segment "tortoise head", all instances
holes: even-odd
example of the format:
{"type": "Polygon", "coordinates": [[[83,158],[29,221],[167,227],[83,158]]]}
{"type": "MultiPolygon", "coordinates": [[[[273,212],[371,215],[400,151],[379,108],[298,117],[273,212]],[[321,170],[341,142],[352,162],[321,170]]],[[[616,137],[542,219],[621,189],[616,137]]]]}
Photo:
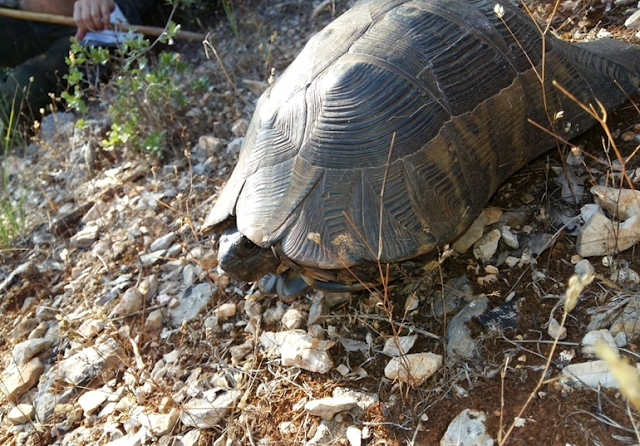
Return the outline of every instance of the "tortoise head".
{"type": "Polygon", "coordinates": [[[248,282],[256,281],[271,272],[275,272],[280,262],[271,248],[262,248],[254,243],[238,231],[235,226],[222,233],[219,243],[218,252],[218,264],[221,269],[230,276],[239,281],[248,282]]]}

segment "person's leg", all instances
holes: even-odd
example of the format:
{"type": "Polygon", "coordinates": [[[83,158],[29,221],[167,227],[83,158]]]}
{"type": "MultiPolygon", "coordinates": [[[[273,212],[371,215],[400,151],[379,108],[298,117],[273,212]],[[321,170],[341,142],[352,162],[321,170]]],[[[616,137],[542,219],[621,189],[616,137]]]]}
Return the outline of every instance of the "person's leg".
{"type": "Polygon", "coordinates": [[[0,17],[0,27],[3,31],[3,37],[0,41],[0,63],[6,67],[14,67],[0,79],[0,119],[7,123],[13,111],[13,123],[20,114],[30,117],[40,109],[51,103],[49,93],[60,94],[62,76],[67,73],[68,68],[65,62],[70,46],[69,37],[74,33],[74,28],[41,24],[0,17]]]}
{"type": "Polygon", "coordinates": [[[69,71],[65,59],[68,55],[70,44],[68,36],[60,38],[44,52],[27,60],[12,70],[4,81],[0,82],[0,89],[8,104],[13,104],[13,110],[33,116],[40,109],[51,103],[50,92],[59,95],[65,82],[62,77],[69,71]]]}
{"type": "Polygon", "coordinates": [[[41,53],[47,49],[51,42],[44,41],[34,28],[34,22],[9,18],[0,16],[0,28],[2,31],[2,37],[0,40],[0,66],[5,67],[14,67],[30,58],[35,56],[41,53]]]}

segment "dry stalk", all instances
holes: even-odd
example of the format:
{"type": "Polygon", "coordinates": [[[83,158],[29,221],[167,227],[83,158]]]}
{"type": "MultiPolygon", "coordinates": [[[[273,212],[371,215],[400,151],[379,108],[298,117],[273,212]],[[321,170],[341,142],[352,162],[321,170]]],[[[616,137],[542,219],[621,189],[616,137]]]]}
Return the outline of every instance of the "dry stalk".
{"type": "Polygon", "coordinates": [[[207,58],[210,58],[209,54],[209,50],[213,53],[221,69],[229,84],[232,88],[236,94],[239,99],[247,106],[249,106],[248,102],[244,98],[240,93],[225,67],[214,46],[210,41],[209,34],[203,42],[204,49],[206,54],[207,58]]]}
{"type": "Polygon", "coordinates": [[[498,443],[502,444],[503,419],[504,415],[505,405],[505,397],[504,399],[505,391],[505,379],[511,357],[507,356],[505,360],[504,365],[501,372],[501,386],[500,405],[501,403],[500,410],[499,422],[498,439],[498,443]]]}
{"type": "Polygon", "coordinates": [[[612,374],[618,383],[621,392],[625,397],[636,409],[640,409],[640,376],[636,367],[623,360],[610,346],[602,341],[598,341],[594,346],[596,353],[601,359],[606,361],[612,374]]]}

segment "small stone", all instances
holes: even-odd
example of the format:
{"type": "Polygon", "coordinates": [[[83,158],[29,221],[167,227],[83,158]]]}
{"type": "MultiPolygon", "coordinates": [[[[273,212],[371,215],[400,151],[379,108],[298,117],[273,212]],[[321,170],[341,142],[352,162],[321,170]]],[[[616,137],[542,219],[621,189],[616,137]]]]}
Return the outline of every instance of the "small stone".
{"type": "Polygon", "coordinates": [[[204,320],[204,325],[205,329],[216,332],[220,331],[221,327],[217,318],[213,316],[210,316],[204,320]]]}
{"type": "Polygon", "coordinates": [[[12,358],[18,365],[22,365],[26,363],[41,352],[49,348],[53,344],[54,340],[53,338],[41,338],[37,339],[34,339],[21,342],[14,347],[11,354],[12,358]]]}
{"type": "Polygon", "coordinates": [[[39,377],[44,372],[44,367],[39,359],[36,357],[24,366],[11,366],[6,369],[1,379],[1,385],[4,396],[10,401],[15,402],[38,382],[39,377]]]}
{"type": "Polygon", "coordinates": [[[179,349],[175,349],[170,352],[166,353],[163,357],[164,362],[168,364],[172,364],[176,362],[179,359],[180,355],[180,351],[179,349]]]}
{"type": "Polygon", "coordinates": [[[297,432],[297,427],[293,422],[289,421],[285,421],[285,422],[280,423],[278,427],[279,430],[282,435],[289,435],[293,434],[297,432]]]}
{"type": "Polygon", "coordinates": [[[313,338],[309,335],[296,332],[288,332],[283,341],[280,347],[281,351],[281,362],[283,366],[296,366],[312,372],[325,373],[333,369],[333,361],[328,351],[333,346],[333,342],[329,341],[323,341],[313,338]]]}
{"type": "Polygon", "coordinates": [[[243,119],[238,119],[238,120],[234,122],[231,128],[231,131],[233,135],[237,137],[241,137],[245,136],[246,132],[247,132],[248,126],[247,122],[243,119]]]}
{"type": "Polygon", "coordinates": [[[144,302],[144,298],[140,293],[137,288],[133,287],[126,290],[120,301],[116,306],[113,311],[113,315],[124,316],[129,316],[134,314],[141,310],[143,306],[144,302]]]}
{"type": "Polygon", "coordinates": [[[141,281],[140,285],[138,286],[138,290],[145,300],[145,302],[150,303],[156,296],[158,292],[159,286],[159,281],[157,275],[153,274],[141,281]]]}
{"type": "Polygon", "coordinates": [[[589,274],[590,274],[595,272],[593,265],[586,259],[582,259],[575,264],[574,270],[577,275],[582,279],[589,274]]]}
{"type": "Polygon", "coordinates": [[[148,428],[154,436],[160,437],[169,433],[173,430],[180,416],[180,409],[174,408],[167,414],[158,414],[154,413],[148,414],[141,414],[139,418],[140,424],[148,428]]]}
{"type": "Polygon", "coordinates": [[[362,352],[367,352],[370,348],[369,344],[363,341],[358,340],[344,337],[341,337],[340,340],[341,345],[345,348],[346,351],[353,352],[361,351],[362,352]]]}
{"type": "Polygon", "coordinates": [[[612,221],[606,217],[601,210],[594,213],[588,221],[580,228],[576,242],[576,249],[578,254],[583,257],[600,256],[607,255],[626,250],[635,244],[640,240],[640,217],[634,215],[622,223],[614,225],[612,221]]]}
{"type": "Polygon", "coordinates": [[[462,275],[449,280],[445,283],[444,292],[444,301],[441,290],[431,295],[434,309],[434,313],[438,318],[442,318],[446,312],[448,318],[464,305],[466,305],[474,299],[472,292],[472,288],[471,283],[467,275],[462,275]]]}
{"type": "Polygon", "coordinates": [[[346,431],[346,435],[347,439],[349,442],[350,446],[361,446],[362,444],[362,431],[358,428],[355,426],[349,426],[346,431]]]}
{"type": "Polygon", "coordinates": [[[304,316],[300,310],[293,308],[288,309],[283,316],[281,321],[285,329],[289,330],[293,330],[298,328],[303,325],[304,320],[304,316]]]}
{"type": "Polygon", "coordinates": [[[245,301],[244,310],[245,314],[250,318],[257,317],[262,315],[262,307],[260,303],[252,300],[247,300],[245,301]]]}
{"type": "Polygon", "coordinates": [[[68,144],[70,139],[74,132],[76,118],[73,113],[55,112],[43,117],[40,127],[40,135],[47,144],[54,146],[62,142],[68,144]]]}
{"type": "Polygon", "coordinates": [[[34,263],[29,261],[20,265],[7,276],[5,280],[0,283],[0,292],[3,292],[6,288],[10,286],[20,279],[26,279],[30,278],[35,277],[40,273],[37,267],[34,263]]]}
{"type": "Polygon", "coordinates": [[[247,355],[253,351],[255,346],[253,339],[249,339],[242,344],[230,347],[229,351],[231,355],[232,359],[232,364],[235,365],[239,364],[242,359],[247,355]]]}
{"type": "Polygon", "coordinates": [[[475,258],[482,261],[489,261],[493,256],[497,250],[499,240],[501,239],[501,233],[499,229],[494,229],[485,235],[478,241],[474,244],[473,253],[475,258]]]}
{"type": "Polygon", "coordinates": [[[84,223],[88,223],[93,221],[97,221],[103,218],[105,214],[109,212],[109,205],[105,201],[99,200],[85,213],[81,220],[84,223]]]}
{"type": "Polygon", "coordinates": [[[8,338],[13,341],[18,340],[26,336],[36,328],[40,322],[37,318],[28,318],[24,319],[15,326],[8,335],[8,338]]]}
{"type": "Polygon", "coordinates": [[[512,256],[508,256],[505,260],[505,264],[510,268],[512,268],[516,266],[520,261],[520,259],[516,257],[512,256]]]}
{"type": "MultiPolygon", "coordinates": [[[[552,245],[550,243],[553,238],[552,234],[542,233],[535,233],[537,234],[532,234],[528,237],[529,239],[527,244],[529,248],[531,255],[538,256],[552,245]]],[[[523,256],[526,254],[523,250],[523,256]]],[[[528,254],[527,253],[527,258],[530,258],[528,254]]]]}
{"type": "Polygon", "coordinates": [[[239,153],[244,141],[244,137],[240,137],[232,139],[227,145],[226,150],[226,154],[236,157],[239,153]]]}
{"type": "Polygon", "coordinates": [[[327,420],[333,419],[336,413],[337,413],[349,410],[357,405],[356,401],[348,397],[341,397],[337,398],[331,397],[324,398],[310,401],[306,403],[304,408],[309,414],[317,416],[327,420]]]}
{"type": "Polygon", "coordinates": [[[69,241],[71,246],[81,248],[88,248],[98,239],[99,226],[91,224],[86,226],[86,227],[71,237],[69,241]]]}
{"type": "Polygon", "coordinates": [[[214,317],[217,317],[219,321],[223,321],[236,315],[236,305],[232,303],[225,303],[214,309],[213,313],[214,317]]]}
{"type": "Polygon", "coordinates": [[[452,246],[455,251],[461,254],[465,254],[472,245],[481,239],[485,227],[487,223],[487,216],[484,210],[481,213],[462,236],[458,238],[452,246]]]}
{"type": "Polygon", "coordinates": [[[310,306],[308,318],[307,325],[310,326],[317,324],[321,324],[325,320],[327,315],[331,312],[328,304],[324,296],[320,296],[315,298],[310,306]]]}
{"type": "Polygon", "coordinates": [[[628,345],[628,341],[626,333],[622,332],[619,332],[614,338],[615,345],[619,348],[623,348],[627,346],[628,345]]]}
{"type": "Polygon", "coordinates": [[[504,212],[500,209],[495,207],[486,207],[483,211],[487,218],[487,225],[491,225],[498,222],[502,216],[504,212]]]}
{"type": "Polygon", "coordinates": [[[182,271],[182,283],[187,287],[191,287],[194,283],[196,277],[195,273],[195,269],[194,265],[190,264],[186,264],[188,265],[185,265],[182,271]]]}
{"type": "Polygon", "coordinates": [[[572,204],[582,203],[584,200],[585,190],[583,178],[577,175],[574,171],[575,169],[567,168],[561,172],[556,181],[562,186],[561,193],[561,198],[567,203],[572,204]]]}
{"type": "Polygon", "coordinates": [[[510,226],[503,226],[501,231],[502,239],[508,247],[515,250],[519,248],[519,244],[517,236],[512,232],[510,226]]]}
{"type": "Polygon", "coordinates": [[[419,386],[427,379],[437,372],[442,365],[443,356],[431,353],[418,353],[392,358],[385,368],[385,376],[390,379],[405,382],[413,386],[419,386]]]}
{"type": "Polygon", "coordinates": [[[379,396],[374,393],[368,393],[360,391],[353,389],[342,387],[336,387],[331,394],[335,398],[350,398],[355,401],[358,407],[365,411],[371,407],[379,401],[379,396]]]}
{"type": "Polygon", "coordinates": [[[111,244],[105,240],[100,240],[95,243],[91,249],[92,253],[97,256],[104,256],[109,250],[111,246],[111,244]]]}
{"type": "Polygon", "coordinates": [[[140,255],[140,262],[142,266],[148,267],[152,266],[161,259],[164,255],[166,251],[164,250],[157,250],[159,251],[154,251],[147,254],[140,255]]]}
{"type": "MultiPolygon", "coordinates": [[[[217,285],[212,285],[208,283],[201,283],[187,289],[178,300],[178,305],[169,309],[169,318],[173,326],[181,326],[184,321],[190,321],[196,318],[201,311],[209,302],[213,294],[217,289],[217,285]]],[[[235,305],[231,304],[234,308],[235,315],[235,305]]]]}
{"type": "Polygon", "coordinates": [[[631,131],[626,131],[621,134],[620,137],[623,142],[632,142],[635,137],[635,132],[631,131]]]}
{"type": "Polygon", "coordinates": [[[19,404],[13,407],[9,412],[7,416],[7,419],[11,424],[16,425],[23,424],[27,423],[33,419],[35,415],[35,410],[32,404],[25,404],[19,404]]]}
{"type": "Polygon", "coordinates": [[[118,368],[122,354],[119,344],[113,338],[101,343],[96,343],[91,347],[84,348],[79,352],[59,362],[55,366],[50,368],[41,380],[33,400],[39,420],[47,419],[52,414],[57,404],[64,404],[76,398],[77,387],[85,386],[101,373],[105,367],[118,368]],[[52,393],[48,390],[59,381],[67,384],[57,393],[52,393]]]}
{"type": "Polygon", "coordinates": [[[117,402],[108,402],[108,403],[104,405],[103,409],[98,413],[97,418],[99,420],[101,420],[115,413],[117,405],[117,402]]]}
{"type": "MultiPolygon", "coordinates": [[[[632,339],[640,334],[640,313],[638,310],[640,307],[640,302],[634,292],[634,295],[629,303],[625,307],[621,315],[615,318],[609,329],[610,333],[615,337],[620,333],[625,333],[628,337],[632,339]]],[[[594,326],[591,323],[589,328],[596,329],[602,325],[594,326]]]]}
{"type": "Polygon", "coordinates": [[[263,320],[266,325],[274,324],[275,323],[281,321],[287,309],[285,304],[279,300],[275,306],[271,306],[264,311],[263,320]]]}
{"type": "Polygon", "coordinates": [[[180,415],[180,421],[186,426],[191,426],[199,428],[213,428],[217,426],[232,412],[243,393],[243,392],[234,390],[225,392],[216,397],[212,397],[211,400],[204,398],[194,398],[185,403],[182,407],[182,412],[180,415]]]}
{"type": "MultiPolygon", "coordinates": [[[[564,368],[560,377],[559,384],[566,388],[585,388],[583,387],[597,388],[601,387],[606,388],[619,388],[619,384],[610,371],[608,364],[603,360],[592,361],[568,365],[564,368]]],[[[639,364],[633,364],[637,369],[639,364]]]]}
{"type": "Polygon", "coordinates": [[[618,348],[612,335],[607,329],[601,329],[599,330],[594,330],[587,333],[583,338],[581,343],[582,349],[582,354],[587,357],[595,357],[597,356],[595,352],[594,345],[599,342],[603,342],[609,345],[617,354],[618,348]]]}
{"type": "Polygon", "coordinates": [[[640,276],[637,272],[630,268],[626,260],[623,259],[616,263],[618,264],[613,265],[613,271],[610,277],[611,281],[628,289],[636,289],[640,283],[640,276]]]}
{"type": "Polygon", "coordinates": [[[590,203],[583,205],[580,209],[580,217],[585,224],[594,214],[601,211],[603,209],[596,203],[590,203]]]}
{"type": "Polygon", "coordinates": [[[293,405],[291,410],[294,412],[302,412],[304,409],[305,404],[308,402],[308,398],[307,397],[303,397],[297,402],[293,405]]]}
{"type": "Polygon", "coordinates": [[[317,428],[314,435],[304,446],[327,446],[331,445],[333,438],[332,431],[330,427],[329,427],[324,420],[317,428]]]}
{"type": "Polygon", "coordinates": [[[492,275],[496,276],[499,274],[499,270],[496,266],[492,265],[486,265],[485,268],[485,272],[492,275]]]}
{"type": "Polygon", "coordinates": [[[263,332],[260,336],[260,342],[261,348],[267,356],[281,356],[282,365],[287,366],[296,366],[314,372],[325,373],[333,369],[333,361],[328,351],[334,344],[330,341],[325,341],[314,338],[302,330],[296,330],[284,332],[263,332]]]}
{"type": "Polygon", "coordinates": [[[561,327],[558,321],[554,317],[549,321],[548,332],[549,336],[553,339],[557,339],[561,340],[566,338],[567,334],[566,327],[561,327]]]}
{"type": "Polygon", "coordinates": [[[138,435],[128,434],[104,444],[104,446],[141,446],[142,442],[138,435]]]}
{"type": "Polygon", "coordinates": [[[86,319],[80,326],[77,331],[83,338],[87,339],[91,339],[95,337],[99,334],[104,330],[105,325],[104,321],[97,319],[86,319]]]}
{"type": "Polygon", "coordinates": [[[460,360],[467,360],[472,358],[476,350],[476,344],[467,325],[470,320],[483,314],[486,310],[490,301],[486,296],[482,295],[477,297],[469,303],[452,318],[447,325],[446,334],[446,343],[448,356],[448,360],[453,361],[460,360]]]}
{"type": "Polygon", "coordinates": [[[626,19],[624,24],[626,28],[633,29],[640,29],[640,10],[639,10],[635,12],[632,15],[626,19]]]}
{"type": "Polygon", "coordinates": [[[28,339],[37,339],[41,338],[46,335],[46,334],[52,327],[57,326],[57,323],[43,321],[43,322],[39,323],[37,327],[29,334],[28,339]]]}
{"type": "Polygon", "coordinates": [[[181,436],[178,436],[178,441],[176,446],[198,446],[202,437],[201,433],[197,429],[193,429],[181,436]]]}
{"type": "Polygon", "coordinates": [[[102,389],[89,391],[82,394],[78,400],[78,403],[84,412],[85,416],[91,414],[101,407],[103,403],[107,401],[108,397],[112,394],[111,390],[107,388],[102,389]]]}
{"type": "Polygon", "coordinates": [[[185,116],[191,118],[197,118],[202,114],[202,110],[198,107],[193,107],[185,113],[185,116]]]}
{"type": "Polygon", "coordinates": [[[407,298],[405,302],[405,311],[407,314],[417,309],[420,305],[420,298],[415,294],[417,293],[411,293],[407,298]]]}
{"type": "Polygon", "coordinates": [[[595,200],[602,208],[606,209],[608,213],[616,218],[624,221],[634,216],[640,216],[640,191],[628,189],[620,189],[596,185],[592,187],[591,190],[595,200]]]}
{"type": "Polygon", "coordinates": [[[466,409],[455,417],[448,427],[446,432],[440,441],[440,446],[493,446],[494,440],[487,434],[485,424],[487,420],[486,413],[470,409],[466,409]]]}
{"type": "Polygon", "coordinates": [[[151,331],[157,331],[161,330],[163,326],[163,322],[164,318],[162,310],[158,309],[151,312],[147,318],[145,322],[145,328],[151,331]]]}
{"type": "Polygon", "coordinates": [[[170,258],[176,258],[180,257],[183,252],[183,246],[178,243],[174,243],[174,244],[170,246],[167,250],[165,254],[165,257],[170,258]]]}
{"type": "Polygon", "coordinates": [[[200,137],[198,143],[198,150],[206,151],[207,154],[213,154],[217,153],[222,149],[223,145],[222,141],[214,136],[210,135],[204,135],[200,137]]]}
{"type": "Polygon", "coordinates": [[[404,336],[394,337],[386,339],[383,349],[382,353],[388,356],[395,357],[402,355],[406,355],[411,349],[415,343],[417,339],[417,335],[412,335],[408,336],[404,336]]]}

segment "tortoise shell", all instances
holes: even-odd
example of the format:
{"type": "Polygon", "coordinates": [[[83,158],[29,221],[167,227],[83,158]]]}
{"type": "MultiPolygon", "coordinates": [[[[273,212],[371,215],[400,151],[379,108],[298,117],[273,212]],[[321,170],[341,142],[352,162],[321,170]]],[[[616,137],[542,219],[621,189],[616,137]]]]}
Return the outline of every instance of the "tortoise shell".
{"type": "Polygon", "coordinates": [[[640,47],[611,40],[572,44],[547,36],[545,43],[533,20],[505,1],[498,15],[495,0],[362,0],[311,39],[292,64],[258,102],[234,172],[205,222],[205,229],[233,225],[245,237],[313,278],[347,283],[352,273],[378,263],[393,263],[421,256],[454,239],[474,220],[500,184],[525,163],[554,146],[554,139],[528,122],[535,121],[566,140],[590,128],[595,122],[578,104],[550,84],[553,79],[586,105],[597,99],[609,110],[621,105],[639,84],[640,47]]]}

